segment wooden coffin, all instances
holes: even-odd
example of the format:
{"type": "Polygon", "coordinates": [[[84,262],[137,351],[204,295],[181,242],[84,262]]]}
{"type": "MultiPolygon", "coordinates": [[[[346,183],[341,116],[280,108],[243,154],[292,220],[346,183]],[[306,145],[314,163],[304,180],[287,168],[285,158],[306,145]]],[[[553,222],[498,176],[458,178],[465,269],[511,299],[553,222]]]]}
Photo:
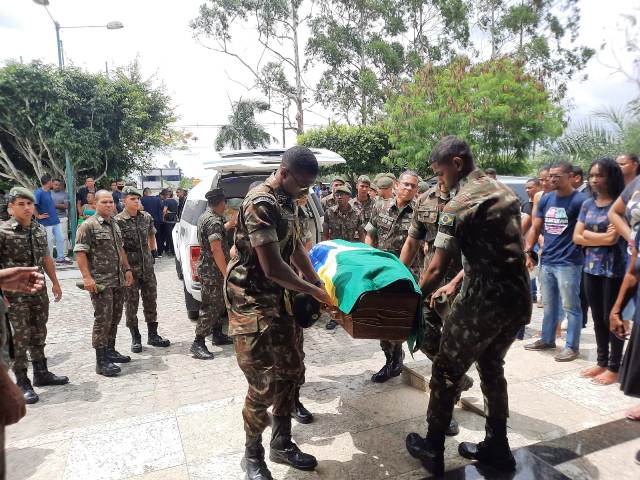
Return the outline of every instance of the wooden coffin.
{"type": "Polygon", "coordinates": [[[415,293],[409,282],[401,281],[390,285],[380,290],[364,293],[359,299],[351,314],[346,314],[337,309],[332,312],[332,316],[354,339],[373,339],[403,341],[408,338],[412,330],[421,303],[421,295],[415,293]]]}

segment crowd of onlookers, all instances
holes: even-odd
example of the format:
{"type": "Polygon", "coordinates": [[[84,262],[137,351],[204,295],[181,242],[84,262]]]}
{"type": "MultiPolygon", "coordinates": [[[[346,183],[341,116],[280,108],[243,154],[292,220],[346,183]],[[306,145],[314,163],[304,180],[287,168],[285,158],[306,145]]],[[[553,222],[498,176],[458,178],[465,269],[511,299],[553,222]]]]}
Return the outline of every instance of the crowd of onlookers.
{"type": "MultiPolygon", "coordinates": [[[[58,266],[73,263],[66,255],[70,248],[71,223],[69,219],[71,212],[68,193],[62,180],[51,178],[48,174],[40,178],[41,186],[34,190],[37,221],[46,228],[50,254],[58,266]]],[[[152,215],[156,229],[157,257],[174,254],[172,236],[173,228],[179,219],[186,200],[187,192],[184,188],[177,188],[174,195],[173,188],[164,188],[155,195],[148,187],[144,189],[140,207],[152,215]]],[[[96,213],[95,193],[100,189],[92,177],[87,177],[83,186],[78,189],[75,196],[77,217],[76,228],[85,220],[96,213]]],[[[111,191],[116,209],[114,214],[123,211],[122,191],[125,186],[124,180],[112,180],[109,189],[111,191]]],[[[0,221],[8,220],[9,215],[4,191],[0,191],[0,221]]]]}

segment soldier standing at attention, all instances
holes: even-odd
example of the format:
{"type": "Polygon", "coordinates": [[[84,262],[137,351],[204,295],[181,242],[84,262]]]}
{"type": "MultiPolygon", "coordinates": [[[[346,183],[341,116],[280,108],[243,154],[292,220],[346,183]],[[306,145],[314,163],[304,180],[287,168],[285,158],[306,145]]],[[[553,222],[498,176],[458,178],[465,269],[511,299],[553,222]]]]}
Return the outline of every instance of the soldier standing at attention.
{"type": "MultiPolygon", "coordinates": [[[[6,297],[9,302],[8,319],[14,331],[13,339],[14,359],[12,368],[16,377],[16,383],[23,393],[26,404],[36,403],[39,399],[33,388],[27,373],[28,366],[27,351],[29,351],[33,366],[33,386],[64,385],[70,380],[65,376],[57,376],[48,371],[47,360],[44,351],[47,333],[47,324],[49,313],[49,299],[45,288],[34,293],[7,292],[6,297]]],[[[21,187],[13,187],[10,192],[8,204],[11,210],[11,219],[0,226],[0,268],[23,267],[38,267],[39,272],[45,272],[52,282],[52,291],[56,303],[62,298],[62,292],[56,274],[54,261],[49,254],[46,229],[33,219],[35,209],[33,192],[21,187]]]]}
{"type": "Polygon", "coordinates": [[[140,296],[142,296],[143,310],[148,332],[148,345],[159,347],[166,347],[170,346],[170,341],[161,337],[158,333],[157,310],[157,282],[154,270],[154,261],[152,251],[156,250],[156,243],[154,221],[150,214],[143,211],[139,211],[141,194],[138,190],[130,186],[126,186],[122,190],[123,211],[114,216],[122,234],[123,244],[133,275],[133,284],[125,290],[125,305],[126,325],[130,330],[132,338],[131,352],[136,353],[142,352],[141,335],[138,328],[138,320],[137,315],[140,296]]]}
{"type": "Polygon", "coordinates": [[[123,247],[122,235],[117,223],[113,218],[115,208],[111,191],[101,190],[96,193],[96,214],[86,219],[78,229],[74,250],[83,279],[84,289],[89,292],[94,309],[94,321],[92,339],[92,345],[96,352],[96,373],[105,376],[116,376],[122,369],[113,363],[128,363],[131,357],[121,355],[115,348],[117,328],[121,318],[124,302],[125,288],[133,285],[133,274],[123,247]]]}
{"type": "Polygon", "coordinates": [[[296,146],[284,152],[279,169],[261,185],[249,191],[243,202],[238,219],[234,243],[237,253],[229,265],[226,286],[226,297],[229,315],[229,332],[233,336],[237,361],[248,382],[248,390],[243,411],[244,427],[246,435],[245,451],[242,466],[249,480],[266,480],[273,479],[264,460],[262,433],[267,426],[272,425],[272,438],[270,444],[270,460],[304,470],[313,470],[318,463],[313,456],[303,453],[291,439],[291,417],[296,389],[300,380],[302,360],[295,346],[294,321],[292,314],[292,302],[293,292],[307,293],[326,305],[331,302],[299,239],[296,199],[306,193],[317,177],[318,165],[316,158],[308,148],[296,146]],[[273,423],[266,411],[272,405],[273,423]],[[292,265],[301,273],[303,278],[292,269],[292,265]]]}
{"type": "MultiPolygon", "coordinates": [[[[425,270],[435,252],[434,242],[438,231],[438,221],[440,213],[451,197],[442,177],[438,177],[438,183],[429,189],[420,197],[416,203],[410,228],[400,255],[400,260],[409,268],[414,262],[417,254],[421,253],[421,242],[426,240],[427,250],[423,265],[425,270]]],[[[443,320],[437,310],[431,306],[431,299],[425,299],[423,307],[423,316],[425,327],[425,337],[420,349],[432,362],[439,351],[443,320]]],[[[449,305],[455,297],[457,282],[452,282],[462,269],[461,256],[459,252],[453,255],[442,283],[447,283],[446,291],[449,305]]],[[[456,420],[452,418],[446,432],[450,437],[459,434],[459,426],[456,420]]],[[[473,385],[473,379],[465,374],[458,396],[462,391],[467,390],[473,385]]]]}
{"type": "Polygon", "coordinates": [[[337,204],[337,200],[335,197],[335,193],[338,186],[345,185],[345,181],[343,177],[336,175],[332,180],[331,187],[332,193],[326,196],[321,199],[321,203],[324,210],[326,211],[337,204]]]}
{"type": "Polygon", "coordinates": [[[201,294],[202,300],[195,333],[195,339],[190,349],[193,357],[202,360],[213,359],[214,355],[207,349],[204,338],[211,334],[213,345],[227,345],[232,344],[233,340],[222,332],[222,318],[225,308],[225,302],[223,292],[223,287],[227,269],[227,263],[230,257],[228,244],[226,240],[226,231],[235,227],[236,222],[235,218],[225,223],[224,212],[226,206],[224,191],[220,188],[209,191],[205,196],[209,206],[197,221],[197,233],[200,246],[200,254],[197,266],[197,273],[202,287],[201,294]]]}
{"type": "Polygon", "coordinates": [[[363,175],[358,178],[357,185],[357,193],[356,197],[350,200],[350,205],[359,213],[359,238],[365,238],[364,228],[369,221],[373,207],[374,202],[369,195],[369,191],[371,182],[368,176],[363,175]]]}
{"type": "Polygon", "coordinates": [[[378,201],[383,200],[391,200],[394,196],[393,188],[394,186],[394,180],[386,175],[382,175],[376,182],[378,189],[378,201]]]}
{"type": "Polygon", "coordinates": [[[454,136],[447,136],[436,145],[431,156],[432,167],[437,175],[442,177],[448,188],[456,193],[440,214],[438,233],[434,242],[436,250],[420,283],[423,293],[428,299],[441,283],[454,256],[462,252],[465,276],[462,287],[444,324],[440,349],[434,360],[430,385],[431,391],[427,413],[428,432],[425,439],[415,432],[407,435],[406,446],[411,455],[421,460],[424,467],[436,475],[443,475],[445,434],[450,422],[453,408],[461,380],[471,365],[476,361],[485,401],[486,425],[486,439],[478,444],[464,442],[459,445],[459,453],[466,458],[473,459],[502,470],[514,470],[515,461],[509,447],[506,432],[508,413],[507,385],[504,376],[504,358],[519,329],[529,321],[531,312],[529,277],[526,267],[520,225],[520,207],[518,199],[508,188],[486,176],[476,168],[468,144],[454,136]]]}
{"type": "MultiPolygon", "coordinates": [[[[417,193],[418,183],[418,174],[411,171],[405,171],[400,177],[397,197],[386,202],[378,201],[373,208],[370,221],[365,227],[367,233],[365,243],[391,253],[399,257],[410,227],[414,209],[414,199],[417,193]]],[[[401,341],[380,340],[380,345],[385,354],[386,364],[375,374],[370,378],[373,382],[382,383],[401,374],[404,354],[401,341]]],[[[420,262],[416,259],[410,269],[417,281],[420,277],[420,262]]],[[[392,180],[388,177],[381,177],[379,181],[392,180]]]]}

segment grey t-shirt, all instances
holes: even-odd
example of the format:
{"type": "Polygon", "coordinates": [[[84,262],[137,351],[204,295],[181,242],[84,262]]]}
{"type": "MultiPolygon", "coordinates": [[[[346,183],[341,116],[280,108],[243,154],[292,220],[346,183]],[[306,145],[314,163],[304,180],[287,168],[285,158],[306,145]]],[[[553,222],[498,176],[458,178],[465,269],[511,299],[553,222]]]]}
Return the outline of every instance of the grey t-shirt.
{"type": "MultiPolygon", "coordinates": [[[[63,191],[59,192],[52,191],[51,192],[53,201],[56,205],[59,203],[63,203],[68,201],[67,193],[63,191]]],[[[59,218],[67,217],[67,208],[62,209],[56,208],[57,214],[59,218]]]]}

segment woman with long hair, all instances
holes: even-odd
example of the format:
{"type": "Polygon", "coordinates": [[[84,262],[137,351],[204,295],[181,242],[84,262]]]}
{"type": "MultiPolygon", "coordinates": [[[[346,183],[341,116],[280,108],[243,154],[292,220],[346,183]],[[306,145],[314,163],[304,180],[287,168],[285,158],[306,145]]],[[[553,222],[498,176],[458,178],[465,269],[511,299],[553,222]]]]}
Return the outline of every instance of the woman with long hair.
{"type": "Polygon", "coordinates": [[[624,277],[626,262],[626,244],[609,220],[608,213],[612,205],[624,188],[623,174],[616,162],[607,157],[593,162],[589,169],[589,184],[594,196],[583,203],[573,237],[574,243],[584,247],[584,283],[587,300],[592,311],[597,347],[597,365],[582,371],[581,375],[592,379],[592,383],[600,385],[609,385],[617,380],[622,354],[624,342],[609,331],[609,316],[624,277]]]}

